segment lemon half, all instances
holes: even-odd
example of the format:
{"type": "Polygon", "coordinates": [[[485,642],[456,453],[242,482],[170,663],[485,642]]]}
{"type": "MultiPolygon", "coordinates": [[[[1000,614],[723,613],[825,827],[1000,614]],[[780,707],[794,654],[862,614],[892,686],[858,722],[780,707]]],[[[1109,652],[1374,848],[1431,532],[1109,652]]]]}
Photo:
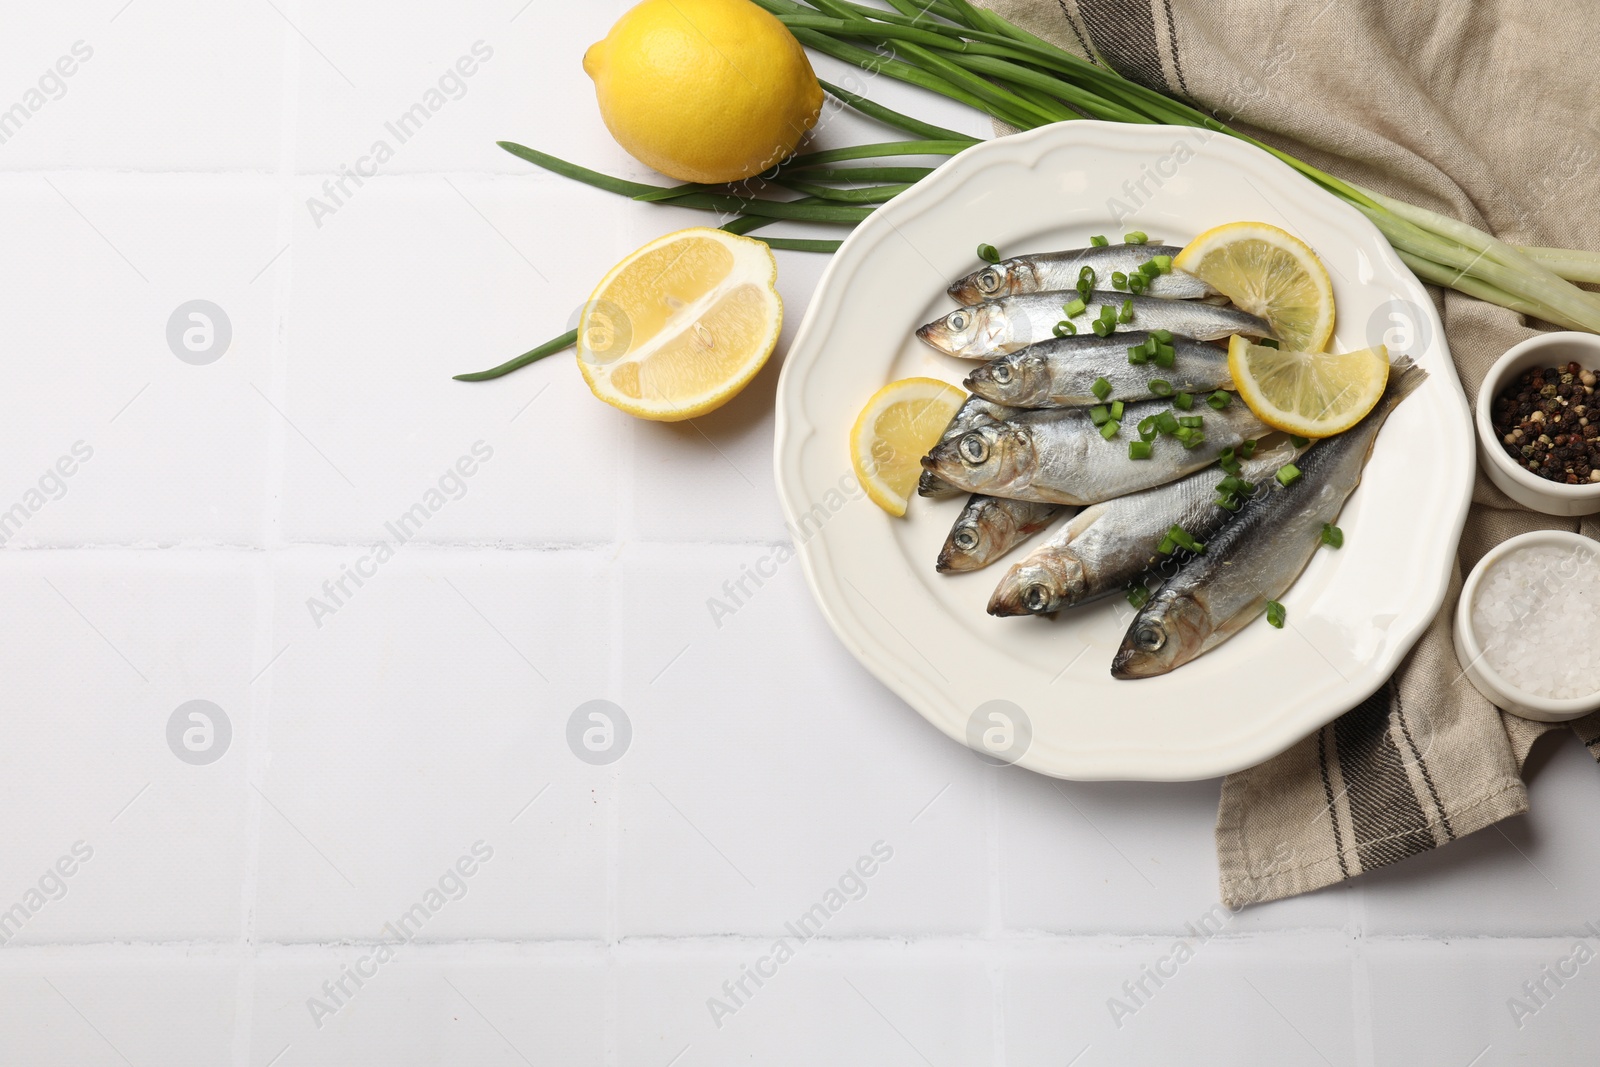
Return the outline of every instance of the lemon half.
{"type": "Polygon", "coordinates": [[[1241,397],[1257,417],[1275,429],[1310,438],[1328,437],[1351,428],[1369,412],[1383,395],[1390,367],[1385,345],[1341,354],[1292,351],[1261,346],[1235,335],[1229,343],[1229,369],[1241,397]]]}
{"type": "Polygon", "coordinates": [[[965,391],[937,379],[915,377],[891,382],[872,396],[861,411],[850,433],[850,450],[854,473],[869,497],[884,510],[897,517],[905,514],[909,497],[921,475],[921,458],[938,442],[956,412],[968,397],[965,391]]]}
{"type": "Polygon", "coordinates": [[[610,271],[587,301],[580,319],[577,342],[578,366],[596,397],[632,415],[659,421],[679,421],[697,416],[725,404],[755,376],[775,349],[782,323],[782,301],[775,288],[777,264],[767,244],[711,228],[692,228],[664,236],[638,249],[610,271]]]}
{"type": "Polygon", "coordinates": [[[1311,248],[1302,241],[1278,227],[1258,222],[1238,222],[1215,227],[1197,236],[1173,261],[1173,267],[1202,278],[1243,310],[1267,319],[1284,348],[1302,352],[1322,352],[1333,333],[1335,319],[1334,298],[1328,273],[1311,248]]]}

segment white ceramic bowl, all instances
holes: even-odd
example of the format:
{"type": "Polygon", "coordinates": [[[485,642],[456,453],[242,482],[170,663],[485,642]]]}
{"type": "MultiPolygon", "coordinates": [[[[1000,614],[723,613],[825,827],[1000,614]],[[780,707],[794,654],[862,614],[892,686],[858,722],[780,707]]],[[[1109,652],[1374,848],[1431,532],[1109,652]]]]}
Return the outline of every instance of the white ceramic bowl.
{"type": "Polygon", "coordinates": [[[1454,621],[1454,640],[1457,657],[1466,676],[1480,693],[1501,708],[1527,718],[1548,722],[1561,722],[1581,717],[1600,708],[1600,691],[1588,696],[1565,699],[1554,699],[1527,692],[1511,684],[1490,666],[1472,625],[1472,609],[1480,584],[1487,573],[1510,553],[1524,547],[1548,545],[1571,549],[1583,565],[1593,566],[1600,557],[1600,542],[1575,533],[1564,531],[1534,531],[1511,538],[1492,549],[1477,564],[1464,582],[1454,621]]]}
{"type": "Polygon", "coordinates": [[[1578,332],[1553,332],[1535,336],[1509,349],[1491,368],[1479,390],[1475,414],[1480,462],[1491,481],[1512,499],[1525,506],[1545,514],[1571,516],[1600,512],[1600,483],[1571,485],[1544,479],[1516,465],[1505,452],[1500,436],[1495,433],[1491,418],[1491,405],[1505,386],[1523,372],[1534,367],[1563,366],[1571,361],[1600,374],[1600,336],[1578,332]]]}

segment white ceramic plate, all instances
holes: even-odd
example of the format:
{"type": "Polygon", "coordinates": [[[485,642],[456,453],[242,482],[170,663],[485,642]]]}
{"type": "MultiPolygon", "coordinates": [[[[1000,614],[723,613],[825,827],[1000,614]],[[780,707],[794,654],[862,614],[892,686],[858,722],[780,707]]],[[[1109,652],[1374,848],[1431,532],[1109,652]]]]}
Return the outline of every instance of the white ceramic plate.
{"type": "Polygon", "coordinates": [[[1473,429],[1431,299],[1368,220],[1266,153],[1228,137],[1188,129],[1075,121],[980,144],[870,216],[843,245],[825,274],[789,354],[779,383],[775,463],[780,496],[812,591],[839,638],[868,669],[947,735],[976,747],[993,708],[1008,707],[1027,748],[1015,739],[1007,760],[1046,774],[1073,779],[1194,779],[1228,774],[1273,756],[1366,698],[1387,679],[1441,606],[1473,484],[1473,429]],[[1140,230],[1176,245],[1217,224],[1243,220],[1273,222],[1309,242],[1329,268],[1337,299],[1339,350],[1381,341],[1416,358],[1432,378],[1388,419],[1361,484],[1338,519],[1346,539],[1342,550],[1321,550],[1284,598],[1290,626],[1280,632],[1261,621],[1201,658],[1161,678],[1118,682],[1108,669],[1132,612],[1122,597],[1063,613],[1056,619],[995,619],[984,611],[988,596],[1015,554],[983,571],[955,576],[936,574],[933,560],[963,502],[914,499],[906,520],[892,519],[854,492],[846,435],[864,400],[889,380],[923,374],[957,383],[975,364],[935,353],[913,337],[913,329],[955,307],[943,291],[950,281],[978,267],[974,248],[988,242],[1008,255],[1088,245],[1090,235],[1140,230]]]}

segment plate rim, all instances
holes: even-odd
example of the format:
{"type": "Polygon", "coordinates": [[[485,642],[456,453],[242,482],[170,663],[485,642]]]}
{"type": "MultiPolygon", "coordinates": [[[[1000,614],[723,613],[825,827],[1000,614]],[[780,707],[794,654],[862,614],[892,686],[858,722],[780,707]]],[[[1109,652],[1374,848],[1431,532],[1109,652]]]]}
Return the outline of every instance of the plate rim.
{"type": "MultiPolygon", "coordinates": [[[[1172,135],[1191,137],[1209,132],[1190,127],[1075,120],[981,142],[951,158],[916,185],[877,210],[847,236],[826,267],[783,361],[775,398],[774,471],[779,500],[789,531],[805,528],[798,518],[810,512],[800,464],[804,444],[819,431],[808,420],[801,398],[801,381],[824,350],[812,340],[839,303],[833,279],[854,266],[855,249],[895,231],[896,220],[933,210],[956,176],[970,177],[979,170],[1010,165],[1033,166],[1048,153],[1064,147],[1123,149],[1144,138],[1157,153],[1170,148],[1172,135]]],[[[1358,682],[1311,705],[1291,723],[1281,718],[1215,747],[1158,751],[1150,749],[1095,749],[1082,765],[1041,760],[1032,747],[1016,765],[1053,777],[1074,780],[1182,781],[1215,778],[1261,763],[1311,735],[1382,688],[1436,618],[1447,596],[1459,541],[1470,508],[1475,459],[1469,447],[1461,456],[1455,507],[1448,523],[1450,549],[1432,571],[1426,599],[1429,609],[1392,636],[1358,682]]],[[[1457,420],[1471,443],[1471,415],[1434,301],[1369,219],[1265,150],[1223,134],[1212,134],[1193,154],[1218,153],[1244,169],[1293,178],[1308,201],[1335,216],[1362,248],[1372,253],[1401,281],[1400,295],[1420,309],[1441,352],[1457,420]]],[[[844,596],[821,536],[795,540],[794,547],[813,599],[836,636],[864,668],[944,734],[968,747],[964,733],[946,725],[954,719],[933,709],[956,706],[934,683],[904,669],[905,659],[867,647],[873,628],[863,619],[841,617],[833,603],[844,596]]],[[[1453,466],[1447,461],[1438,467],[1442,475],[1453,466]]]]}

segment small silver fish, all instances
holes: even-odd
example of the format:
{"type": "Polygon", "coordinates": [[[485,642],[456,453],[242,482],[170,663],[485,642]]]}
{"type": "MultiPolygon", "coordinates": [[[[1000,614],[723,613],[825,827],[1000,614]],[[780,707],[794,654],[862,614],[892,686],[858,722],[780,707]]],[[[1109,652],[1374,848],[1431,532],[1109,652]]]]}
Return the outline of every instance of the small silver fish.
{"type": "Polygon", "coordinates": [[[1204,553],[1190,562],[1152,597],[1135,617],[1114,660],[1111,673],[1120,680],[1162,676],[1220,644],[1260,617],[1267,602],[1278,599],[1296,580],[1319,547],[1322,525],[1333,522],[1360,480],[1378,433],[1395,407],[1423,383],[1428,374],[1404,356],[1394,362],[1384,396],[1362,422],[1343,434],[1320,441],[1297,463],[1302,475],[1287,487],[1268,481],[1238,516],[1208,542],[1204,553]]]}
{"type": "Polygon", "coordinates": [[[1005,499],[974,494],[963,509],[939,553],[936,568],[939,572],[967,572],[982,569],[1046,527],[1065,510],[1058,505],[1005,499]]]}
{"type": "MultiPolygon", "coordinates": [[[[1156,256],[1176,257],[1183,249],[1177,246],[1147,243],[1142,245],[1118,244],[1020,256],[987,266],[954,282],[948,289],[949,295],[961,304],[970,305],[1004,296],[1075,288],[1083,266],[1091,267],[1096,273],[1098,282],[1108,288],[1113,272],[1132,273],[1156,256]]],[[[1146,293],[1168,299],[1198,299],[1217,295],[1216,290],[1197,277],[1178,270],[1151,279],[1146,293]]]]}
{"type": "MultiPolygon", "coordinates": [[[[1227,474],[1215,467],[1200,470],[1180,480],[1086,508],[1014,565],[997,586],[988,605],[989,614],[1001,616],[1048,614],[1124,591],[1152,566],[1167,567],[1173,560],[1158,553],[1158,546],[1174,524],[1204,544],[1235,515],[1216,504],[1218,484],[1227,474]]],[[[1259,485],[1296,457],[1298,450],[1286,443],[1241,462],[1239,478],[1259,485]]]]}
{"type": "Polygon", "coordinates": [[[1150,335],[1146,331],[1080,338],[1076,337],[1042,342],[994,359],[975,370],[963,383],[971,392],[996,403],[1022,408],[1087,406],[1116,400],[1133,401],[1156,397],[1149,384],[1153,379],[1167,382],[1170,392],[1207,393],[1233,387],[1226,349],[1174,335],[1172,342],[1176,355],[1173,367],[1163,368],[1150,363],[1136,365],[1129,362],[1128,348],[1144,344],[1150,335]],[[1112,390],[1104,399],[1093,393],[1093,384],[1103,377],[1112,390]]]}
{"type": "Polygon", "coordinates": [[[1127,403],[1120,435],[1106,441],[1091,419],[1091,409],[1078,407],[1026,411],[1002,422],[976,427],[959,437],[936,445],[921,463],[948,483],[971,492],[1017,499],[1086,506],[1173,481],[1214,462],[1223,450],[1269,431],[1241,402],[1217,411],[1200,404],[1192,414],[1202,415],[1204,441],[1192,449],[1167,436],[1156,438],[1152,457],[1140,461],[1129,458],[1128,441],[1138,439],[1134,429],[1143,418],[1169,412],[1178,417],[1167,400],[1127,403]]]}
{"type": "MultiPolygon", "coordinates": [[[[970,396],[958,410],[941,436],[941,442],[956,438],[977,426],[1003,420],[1019,413],[1021,409],[1002,406],[976,396],[970,396]]],[[[917,492],[922,496],[932,498],[944,498],[960,495],[963,491],[945,482],[928,469],[920,474],[917,492]]]]}
{"type": "MultiPolygon", "coordinates": [[[[1066,319],[1064,306],[1080,298],[1074,289],[1013,296],[958,309],[917,329],[917,336],[938,351],[961,358],[987,360],[1054,337],[1055,326],[1066,319]]],[[[1111,290],[1091,292],[1086,302],[1087,310],[1071,320],[1078,329],[1077,337],[1097,340],[1091,325],[1105,305],[1120,310],[1126,301],[1132,301],[1132,322],[1117,325],[1115,333],[1163,329],[1180,336],[1201,340],[1220,340],[1238,333],[1255,339],[1274,336],[1266,320],[1234,308],[1190,301],[1168,300],[1111,290]]]]}

